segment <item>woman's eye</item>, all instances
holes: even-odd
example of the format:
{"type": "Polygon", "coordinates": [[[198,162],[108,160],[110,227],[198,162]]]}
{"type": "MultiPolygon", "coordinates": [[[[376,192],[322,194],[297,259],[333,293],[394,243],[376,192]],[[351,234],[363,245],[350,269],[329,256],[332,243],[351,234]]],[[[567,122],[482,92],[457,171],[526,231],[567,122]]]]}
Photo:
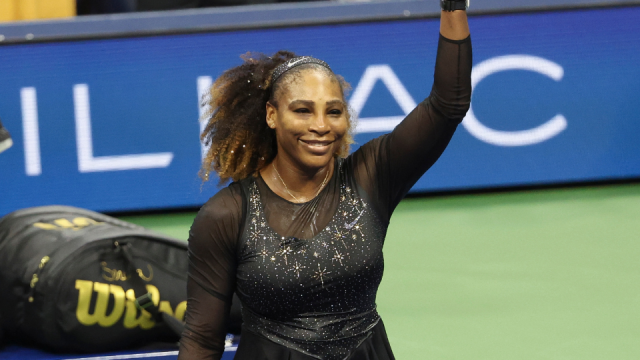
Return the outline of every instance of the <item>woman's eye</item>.
{"type": "Polygon", "coordinates": [[[310,112],[309,109],[305,108],[298,108],[300,109],[295,109],[294,112],[299,113],[308,113],[310,112]]]}
{"type": "Polygon", "coordinates": [[[334,109],[329,111],[329,114],[334,115],[341,115],[342,113],[342,111],[338,109],[334,109]]]}

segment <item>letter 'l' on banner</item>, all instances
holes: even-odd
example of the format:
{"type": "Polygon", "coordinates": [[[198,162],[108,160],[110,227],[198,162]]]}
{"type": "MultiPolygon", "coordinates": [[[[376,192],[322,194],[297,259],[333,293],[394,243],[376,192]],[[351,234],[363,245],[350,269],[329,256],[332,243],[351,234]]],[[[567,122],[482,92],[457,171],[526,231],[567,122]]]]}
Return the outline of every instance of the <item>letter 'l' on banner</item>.
{"type": "Polygon", "coordinates": [[[91,120],[89,100],[89,89],[87,84],[76,84],[73,89],[78,162],[78,168],[81,173],[92,172],[99,172],[140,169],[159,168],[165,168],[169,166],[173,158],[173,153],[168,152],[162,153],[127,155],[94,157],[93,152],[93,144],[91,126],[91,120]]]}

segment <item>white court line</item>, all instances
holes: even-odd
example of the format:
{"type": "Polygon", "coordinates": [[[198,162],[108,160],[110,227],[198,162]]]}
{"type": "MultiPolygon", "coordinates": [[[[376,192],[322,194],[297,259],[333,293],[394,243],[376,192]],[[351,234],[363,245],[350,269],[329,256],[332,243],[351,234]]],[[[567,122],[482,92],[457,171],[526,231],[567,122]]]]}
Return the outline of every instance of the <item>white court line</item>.
{"type": "MultiPolygon", "coordinates": [[[[94,357],[74,358],[68,358],[64,360],[121,360],[132,359],[147,358],[156,357],[177,356],[179,351],[169,351],[167,352],[144,353],[136,354],[125,354],[121,355],[101,356],[94,357]]],[[[225,348],[225,352],[228,351],[236,351],[238,346],[231,346],[225,348]]]]}

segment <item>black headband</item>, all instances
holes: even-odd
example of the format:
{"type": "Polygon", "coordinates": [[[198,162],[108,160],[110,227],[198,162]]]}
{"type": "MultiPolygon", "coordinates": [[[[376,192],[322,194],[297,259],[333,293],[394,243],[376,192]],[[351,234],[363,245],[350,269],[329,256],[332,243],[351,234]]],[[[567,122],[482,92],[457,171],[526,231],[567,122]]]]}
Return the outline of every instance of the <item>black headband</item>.
{"type": "Polygon", "coordinates": [[[275,68],[272,74],[271,79],[271,85],[273,85],[283,74],[292,69],[298,66],[308,64],[316,64],[324,67],[331,71],[332,71],[330,67],[326,62],[316,58],[309,56],[303,56],[299,57],[296,57],[289,60],[275,68]]]}

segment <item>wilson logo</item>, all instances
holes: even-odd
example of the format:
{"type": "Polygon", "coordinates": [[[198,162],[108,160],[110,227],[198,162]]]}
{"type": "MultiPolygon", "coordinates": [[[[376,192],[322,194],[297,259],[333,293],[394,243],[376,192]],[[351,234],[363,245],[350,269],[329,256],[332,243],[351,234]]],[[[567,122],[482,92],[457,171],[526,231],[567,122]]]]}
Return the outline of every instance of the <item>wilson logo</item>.
{"type": "MultiPolygon", "coordinates": [[[[76,280],[75,287],[79,292],[76,313],[77,320],[83,325],[90,326],[97,324],[102,327],[110,327],[122,320],[122,324],[125,328],[130,329],[139,327],[144,330],[152,328],[156,325],[150,313],[144,310],[139,310],[135,304],[136,295],[133,289],[125,290],[119,285],[101,283],[83,280],[76,280]]],[[[159,311],[164,312],[182,321],[184,317],[187,305],[186,301],[181,302],[173,309],[168,301],[160,301],[160,293],[156,286],[148,284],[145,289],[151,294],[153,303],[159,307],[159,311]]]]}

